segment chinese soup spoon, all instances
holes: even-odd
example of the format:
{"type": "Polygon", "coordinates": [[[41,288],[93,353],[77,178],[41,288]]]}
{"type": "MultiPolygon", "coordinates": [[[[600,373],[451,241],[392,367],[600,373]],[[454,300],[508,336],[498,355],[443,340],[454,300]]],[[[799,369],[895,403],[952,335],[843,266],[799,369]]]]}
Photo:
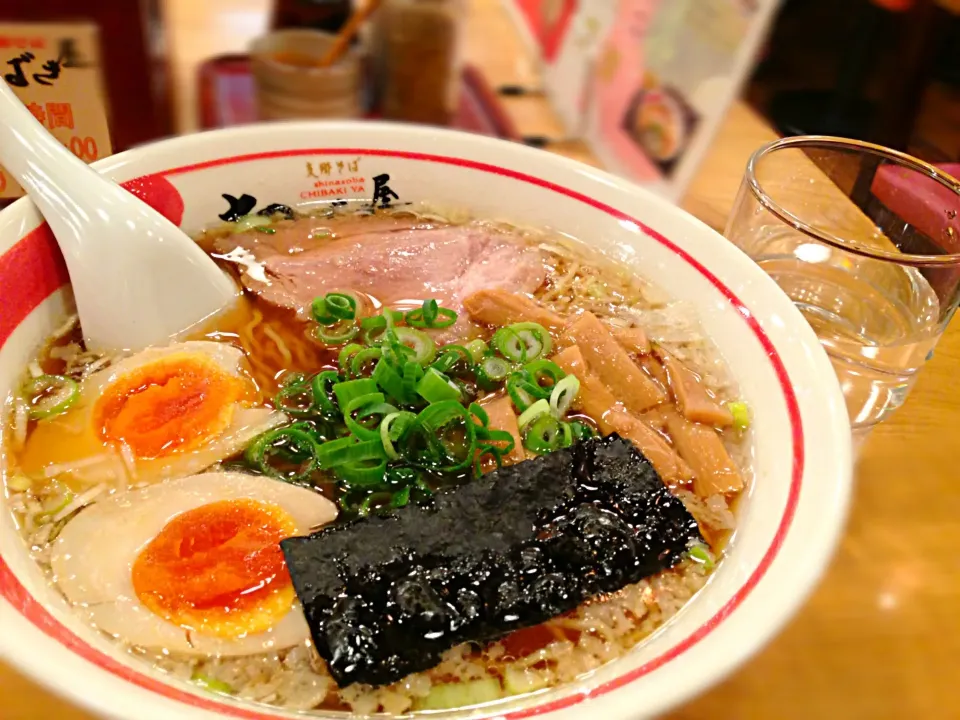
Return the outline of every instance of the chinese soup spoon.
{"type": "Polygon", "coordinates": [[[5,84],[0,80],[0,163],[23,187],[43,215],[54,234],[65,259],[87,348],[102,351],[134,350],[165,343],[233,304],[239,294],[236,286],[189,236],[151,207],[83,163],[47,132],[5,84]]]}

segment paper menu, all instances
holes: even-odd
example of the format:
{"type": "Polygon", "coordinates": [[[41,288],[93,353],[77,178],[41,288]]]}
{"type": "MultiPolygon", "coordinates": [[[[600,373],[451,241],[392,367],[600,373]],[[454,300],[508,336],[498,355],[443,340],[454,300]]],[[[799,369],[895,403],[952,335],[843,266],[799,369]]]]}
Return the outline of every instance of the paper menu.
{"type": "Polygon", "coordinates": [[[779,0],[504,0],[535,36],[543,67],[545,91],[570,136],[584,138],[607,169],[622,174],[673,200],[680,197],[700,162],[730,104],[752,68],[754,59],[779,0]],[[545,35],[550,4],[562,3],[569,18],[558,26],[559,36],[545,35]]]}
{"type": "Polygon", "coordinates": [[[586,113],[594,78],[594,69],[601,40],[607,35],[617,19],[618,0],[571,0],[569,6],[570,17],[559,36],[553,39],[552,54],[544,57],[544,88],[566,131],[573,136],[580,136],[585,130],[586,113]]]}
{"type": "Polygon", "coordinates": [[[505,9],[514,16],[515,21],[527,43],[539,57],[552,61],[556,54],[574,14],[579,5],[602,0],[503,0],[505,9]]]}
{"type": "Polygon", "coordinates": [[[593,92],[586,113],[584,138],[608,169],[638,181],[673,200],[678,200],[689,183],[721,122],[751,68],[757,50],[776,6],[777,0],[620,0],[617,18],[609,34],[601,42],[593,92]]]}
{"type": "MultiPolygon", "coordinates": [[[[90,23],[0,23],[0,81],[5,81],[34,116],[59,140],[86,163],[111,155],[112,151],[106,115],[97,27],[90,23]]],[[[21,197],[24,193],[22,189],[0,166],[0,201],[21,197]]]]}

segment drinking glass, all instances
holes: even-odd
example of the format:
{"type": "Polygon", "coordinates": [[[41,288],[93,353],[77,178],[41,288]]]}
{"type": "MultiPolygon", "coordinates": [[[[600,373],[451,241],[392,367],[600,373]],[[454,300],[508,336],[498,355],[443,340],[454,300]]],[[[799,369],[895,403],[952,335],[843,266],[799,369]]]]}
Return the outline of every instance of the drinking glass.
{"type": "Polygon", "coordinates": [[[960,288],[960,182],[935,167],[900,152],[853,140],[816,136],[781,139],[759,149],[750,159],[725,235],[765,270],[786,292],[815,331],[835,367],[858,443],[903,403],[958,305],[960,288]]]}

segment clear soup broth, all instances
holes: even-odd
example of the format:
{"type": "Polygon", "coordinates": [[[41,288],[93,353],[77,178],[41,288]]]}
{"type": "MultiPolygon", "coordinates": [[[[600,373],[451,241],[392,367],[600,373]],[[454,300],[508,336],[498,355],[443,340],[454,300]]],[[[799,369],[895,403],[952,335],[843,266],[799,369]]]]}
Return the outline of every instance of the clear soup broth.
{"type": "MultiPolygon", "coordinates": [[[[5,433],[4,487],[30,554],[78,613],[144,661],[215,692],[290,709],[396,714],[489,702],[569,683],[624,654],[675,614],[707,582],[735,525],[735,504],[750,476],[746,407],[695,313],[662,290],[573,241],[541,231],[422,211],[301,213],[287,209],[272,217],[211,227],[196,240],[245,287],[239,306],[181,344],[127,357],[99,356],[86,350],[75,318],[62,327],[24,371],[23,389],[10,402],[5,433]],[[592,435],[614,432],[633,441],[694,519],[701,536],[668,568],[612,592],[595,595],[551,619],[489,639],[462,642],[447,650],[436,664],[386,683],[338,684],[307,630],[277,543],[295,527],[303,535],[319,526],[408,510],[504,466],[524,462],[592,435]],[[375,339],[389,327],[400,328],[397,368],[417,359],[429,342],[433,352],[416,376],[435,368],[446,383],[437,396],[491,409],[490,428],[516,437],[511,451],[503,433],[480,445],[456,428],[440,438],[443,458],[471,454],[460,464],[405,463],[403,452],[427,454],[432,443],[383,458],[384,481],[376,491],[305,455],[290,427],[308,435],[311,449],[351,435],[343,413],[320,412],[314,379],[327,372],[335,383],[371,377],[387,348],[375,339]],[[614,379],[624,362],[652,396],[650,403],[614,379]],[[578,377],[573,399],[548,407],[561,374],[578,377]],[[499,334],[528,312],[556,327],[499,334]],[[501,365],[536,384],[529,398],[495,373],[501,365]],[[85,526],[98,511],[112,527],[109,547],[85,526]],[[529,364],[537,359],[556,367],[571,359],[574,372],[537,375],[529,364]],[[456,316],[446,327],[432,315],[430,299],[456,316]],[[548,409],[520,428],[539,393],[548,409]],[[720,466],[697,455],[705,447],[722,449],[720,466]],[[198,532],[190,521],[223,509],[198,532]],[[229,487],[243,473],[243,497],[229,487]],[[242,584],[258,573],[265,579],[256,588],[242,584]],[[179,486],[197,475],[220,479],[179,486]],[[329,339],[355,330],[347,341],[329,339]],[[84,561],[62,559],[67,550],[84,561]],[[235,590],[248,599],[224,598],[235,590]]],[[[408,406],[383,392],[388,409],[368,417],[368,426],[392,414],[400,424],[432,403],[411,394],[408,406]]],[[[418,443],[401,433],[394,442],[418,443]]]]}

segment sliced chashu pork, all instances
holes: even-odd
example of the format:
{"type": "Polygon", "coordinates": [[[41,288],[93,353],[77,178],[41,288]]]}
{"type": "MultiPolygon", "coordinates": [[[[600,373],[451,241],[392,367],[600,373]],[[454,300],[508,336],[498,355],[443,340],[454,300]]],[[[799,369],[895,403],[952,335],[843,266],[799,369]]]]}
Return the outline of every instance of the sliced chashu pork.
{"type": "Polygon", "coordinates": [[[385,305],[415,304],[434,297],[444,306],[460,312],[463,298],[484,289],[500,288],[516,292],[532,293],[544,282],[546,271],[542,253],[511,232],[480,225],[438,225],[407,219],[377,216],[340,219],[333,222],[318,217],[279,224],[273,234],[255,232],[232,235],[215,241],[216,256],[243,265],[241,276],[246,287],[273,304],[303,312],[316,297],[332,291],[353,290],[369,294],[385,305]]]}

